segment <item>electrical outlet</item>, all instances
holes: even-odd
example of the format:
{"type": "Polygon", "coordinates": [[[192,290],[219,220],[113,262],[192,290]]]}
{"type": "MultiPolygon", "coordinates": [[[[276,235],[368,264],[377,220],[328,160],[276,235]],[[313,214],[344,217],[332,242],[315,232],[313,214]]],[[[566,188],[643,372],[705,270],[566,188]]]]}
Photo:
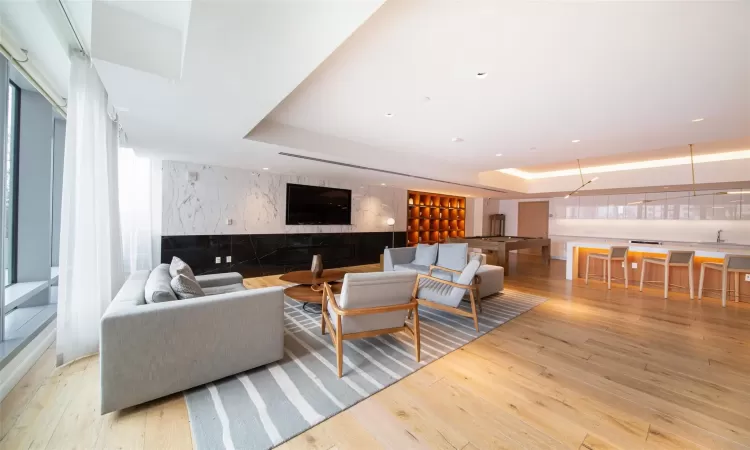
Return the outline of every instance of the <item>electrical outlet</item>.
{"type": "Polygon", "coordinates": [[[226,221],[226,225],[232,225],[233,223],[233,219],[229,218],[227,218],[226,221]]]}
{"type": "Polygon", "coordinates": [[[226,262],[227,263],[231,263],[232,261],[232,257],[230,256],[228,256],[225,258],[226,262]]]}
{"type": "Polygon", "coordinates": [[[637,269],[637,262],[632,262],[631,266],[632,266],[633,269],[637,269]]]}
{"type": "Polygon", "coordinates": [[[220,264],[221,262],[221,257],[217,257],[216,256],[215,261],[216,264],[220,264]]]}
{"type": "Polygon", "coordinates": [[[750,274],[745,274],[745,280],[746,282],[750,282],[750,274]]]}

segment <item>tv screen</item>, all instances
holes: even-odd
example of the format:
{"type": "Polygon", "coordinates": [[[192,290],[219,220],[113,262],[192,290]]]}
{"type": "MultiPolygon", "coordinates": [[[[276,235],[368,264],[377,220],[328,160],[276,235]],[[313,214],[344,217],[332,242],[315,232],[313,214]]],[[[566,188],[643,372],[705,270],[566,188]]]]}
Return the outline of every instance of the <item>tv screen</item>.
{"type": "Polygon", "coordinates": [[[322,225],[351,225],[351,190],[293,184],[287,184],[287,192],[286,225],[303,225],[307,224],[322,225]]]}

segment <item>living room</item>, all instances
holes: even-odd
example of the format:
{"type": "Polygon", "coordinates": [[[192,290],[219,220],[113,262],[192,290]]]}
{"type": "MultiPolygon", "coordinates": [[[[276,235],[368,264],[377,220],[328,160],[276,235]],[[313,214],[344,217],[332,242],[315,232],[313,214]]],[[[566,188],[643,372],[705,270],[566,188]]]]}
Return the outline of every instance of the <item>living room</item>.
{"type": "Polygon", "coordinates": [[[151,2],[33,0],[0,3],[0,120],[4,123],[0,263],[0,448],[194,448],[198,449],[339,448],[745,448],[750,446],[750,357],[750,172],[750,5],[746,2],[529,2],[388,0],[280,2],[190,1],[151,2]]]}

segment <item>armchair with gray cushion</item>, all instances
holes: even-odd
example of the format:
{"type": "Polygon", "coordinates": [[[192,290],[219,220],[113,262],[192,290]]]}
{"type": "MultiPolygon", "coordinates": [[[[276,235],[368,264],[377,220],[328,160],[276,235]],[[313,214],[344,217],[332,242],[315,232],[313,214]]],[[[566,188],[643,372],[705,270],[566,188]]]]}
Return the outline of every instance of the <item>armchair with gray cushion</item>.
{"type": "Polygon", "coordinates": [[[341,294],[334,295],[329,284],[325,283],[322,303],[321,324],[321,333],[329,332],[337,355],[338,377],[343,377],[343,341],[405,331],[412,336],[416,361],[420,362],[420,345],[419,318],[415,296],[417,274],[413,272],[375,272],[373,273],[347,273],[344,278],[341,294]],[[413,314],[411,326],[407,321],[407,316],[413,314]]]}
{"type": "Polygon", "coordinates": [[[431,275],[436,266],[431,266],[429,275],[419,274],[417,280],[418,285],[416,295],[419,304],[428,307],[467,317],[473,318],[476,331],[479,332],[477,310],[479,306],[476,296],[475,276],[480,265],[479,261],[475,259],[470,261],[460,273],[453,271],[457,276],[454,282],[435,277],[431,275]],[[468,291],[471,308],[470,313],[459,308],[460,302],[468,291]]]}
{"type": "Polygon", "coordinates": [[[103,315],[100,325],[100,352],[101,414],[132,406],[276,361],[283,357],[283,319],[284,299],[281,287],[246,290],[242,284],[242,276],[237,273],[209,275],[194,277],[206,295],[196,298],[178,300],[170,289],[168,264],[164,264],[151,271],[138,271],[130,275],[103,315]]]}

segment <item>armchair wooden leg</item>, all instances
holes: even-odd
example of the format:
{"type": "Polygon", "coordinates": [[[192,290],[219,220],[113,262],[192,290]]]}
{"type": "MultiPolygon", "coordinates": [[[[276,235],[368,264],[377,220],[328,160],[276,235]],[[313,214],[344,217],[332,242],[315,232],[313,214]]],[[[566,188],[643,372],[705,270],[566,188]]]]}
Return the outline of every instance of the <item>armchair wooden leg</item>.
{"type": "Polygon", "coordinates": [[[337,361],[337,365],[338,377],[341,378],[343,374],[343,342],[342,323],[341,316],[337,315],[336,342],[335,349],[336,347],[337,361]]]}
{"type": "Polygon", "coordinates": [[[482,302],[481,298],[479,294],[479,290],[480,289],[476,288],[474,290],[475,299],[477,304],[478,310],[481,314],[483,312],[482,307],[482,302]]]}
{"type": "Polygon", "coordinates": [[[478,319],[476,305],[474,294],[473,290],[469,290],[472,309],[473,318],[476,331],[479,332],[478,319]]]}
{"type": "Polygon", "coordinates": [[[666,299],[668,298],[669,280],[670,273],[669,270],[669,266],[668,262],[666,262],[664,268],[665,266],[664,283],[664,298],[666,299]]]}
{"type": "Polygon", "coordinates": [[[325,311],[321,311],[321,334],[324,335],[326,334],[326,328],[325,319],[324,315],[327,313],[325,311]]]}
{"type": "Polygon", "coordinates": [[[415,354],[416,362],[420,362],[421,358],[421,350],[420,333],[420,329],[418,311],[416,307],[409,312],[413,311],[414,315],[413,326],[414,327],[413,332],[414,345],[415,349],[415,354]]]}
{"type": "Polygon", "coordinates": [[[703,287],[704,286],[705,268],[707,267],[702,264],[701,263],[698,294],[698,299],[701,300],[703,295],[703,287]]]}
{"type": "Polygon", "coordinates": [[[642,261],[642,267],[640,281],[640,286],[639,291],[643,291],[644,284],[645,278],[645,274],[646,262],[644,261],[642,261]]]}

